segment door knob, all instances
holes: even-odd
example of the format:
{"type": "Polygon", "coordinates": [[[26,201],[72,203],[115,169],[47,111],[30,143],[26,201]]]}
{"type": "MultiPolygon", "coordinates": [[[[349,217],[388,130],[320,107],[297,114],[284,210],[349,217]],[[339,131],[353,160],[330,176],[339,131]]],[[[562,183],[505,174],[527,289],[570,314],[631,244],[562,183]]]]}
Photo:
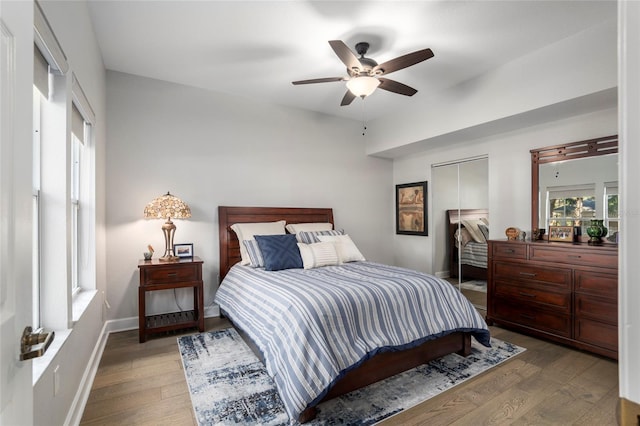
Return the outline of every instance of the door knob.
{"type": "Polygon", "coordinates": [[[26,360],[42,356],[50,345],[54,338],[55,334],[53,331],[49,332],[44,332],[41,328],[34,333],[32,327],[28,326],[24,329],[21,341],[21,349],[20,360],[26,360]]]}

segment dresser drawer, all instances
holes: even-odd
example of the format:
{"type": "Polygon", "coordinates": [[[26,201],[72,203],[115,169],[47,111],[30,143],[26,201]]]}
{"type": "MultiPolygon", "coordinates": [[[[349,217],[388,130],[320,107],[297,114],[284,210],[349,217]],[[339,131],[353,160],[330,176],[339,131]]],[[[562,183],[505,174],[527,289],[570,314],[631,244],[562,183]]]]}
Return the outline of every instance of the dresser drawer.
{"type": "Polygon", "coordinates": [[[513,285],[510,283],[500,281],[496,281],[494,290],[496,296],[500,296],[511,299],[512,298],[520,300],[523,303],[528,303],[532,305],[536,304],[550,308],[557,309],[569,315],[571,308],[571,292],[554,292],[524,285],[513,285]]]}
{"type": "Polygon", "coordinates": [[[556,313],[538,309],[534,306],[517,302],[512,299],[504,299],[497,296],[493,302],[494,311],[494,318],[498,320],[502,319],[506,321],[549,332],[556,335],[571,338],[571,319],[570,315],[560,313],[556,313]]]}
{"type": "Polygon", "coordinates": [[[617,299],[618,289],[617,271],[612,271],[612,273],[591,271],[577,269],[574,271],[575,289],[576,292],[586,293],[599,295],[610,298],[617,299]]]}
{"type": "Polygon", "coordinates": [[[582,318],[576,320],[575,333],[575,340],[606,348],[617,352],[618,348],[618,331],[617,326],[593,320],[582,318]]]}
{"type": "Polygon", "coordinates": [[[527,255],[527,246],[524,244],[519,244],[515,242],[492,242],[491,245],[491,253],[490,253],[493,258],[508,259],[526,259],[527,255]]]}
{"type": "Polygon", "coordinates": [[[523,263],[494,261],[493,266],[493,276],[494,280],[507,281],[514,281],[518,282],[524,280],[540,284],[568,290],[571,288],[571,280],[572,272],[570,269],[546,267],[523,263]]]}
{"type": "Polygon", "coordinates": [[[194,263],[195,264],[181,264],[162,266],[158,266],[151,268],[141,268],[141,285],[147,285],[168,283],[198,281],[201,280],[200,273],[200,269],[199,265],[194,263]]]}
{"type": "Polygon", "coordinates": [[[598,267],[617,268],[617,251],[609,250],[574,248],[570,245],[565,248],[551,246],[537,245],[532,244],[530,248],[530,260],[577,265],[594,266],[598,267]]]}
{"type": "Polygon", "coordinates": [[[589,318],[606,322],[613,325],[617,325],[618,314],[617,307],[617,302],[613,300],[577,293],[575,295],[575,313],[577,318],[589,318]]]}

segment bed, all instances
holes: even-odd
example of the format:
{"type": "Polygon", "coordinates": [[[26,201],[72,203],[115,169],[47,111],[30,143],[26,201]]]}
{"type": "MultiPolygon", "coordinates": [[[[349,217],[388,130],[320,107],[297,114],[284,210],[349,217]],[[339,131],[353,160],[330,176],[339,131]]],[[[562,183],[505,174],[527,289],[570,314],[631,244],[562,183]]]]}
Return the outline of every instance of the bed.
{"type": "Polygon", "coordinates": [[[454,209],[452,210],[447,210],[447,245],[450,277],[455,278],[459,276],[459,269],[460,267],[462,277],[466,280],[487,280],[487,254],[488,245],[486,242],[485,234],[477,238],[485,241],[468,240],[468,236],[463,245],[462,254],[459,256],[456,236],[459,228],[466,229],[465,223],[482,221],[488,225],[488,210],[484,209],[454,209]]]}
{"type": "MultiPolygon", "coordinates": [[[[374,350],[364,349],[355,343],[358,338],[331,344],[334,349],[342,345],[344,352],[366,351],[363,357],[332,375],[329,384],[317,384],[316,371],[333,368],[324,351],[310,350],[321,344],[316,341],[316,335],[337,335],[347,328],[358,326],[358,322],[347,322],[353,316],[342,311],[334,316],[330,308],[319,316],[341,324],[333,329],[326,330],[326,325],[313,324],[310,331],[306,331],[308,338],[298,339],[287,335],[287,343],[278,345],[273,336],[291,333],[283,328],[292,318],[305,315],[292,312],[292,306],[280,307],[290,296],[296,306],[303,299],[316,297],[322,286],[329,286],[331,292],[352,291],[349,282],[355,274],[368,276],[368,283],[378,291],[394,287],[387,283],[396,280],[405,284],[415,279],[417,272],[368,262],[362,262],[304,270],[291,269],[279,272],[271,272],[240,265],[240,244],[231,226],[240,223],[254,223],[284,220],[290,223],[334,222],[332,209],[249,207],[219,207],[220,270],[221,284],[215,298],[225,316],[250,338],[275,381],[289,415],[303,423],[315,418],[317,405],[324,401],[341,395],[453,352],[466,356],[470,353],[472,335],[483,344],[489,345],[489,332],[485,322],[463,296],[464,306],[450,316],[470,317],[468,325],[433,336],[424,336],[409,343],[382,346],[374,350]],[[277,369],[285,355],[279,352],[286,352],[293,358],[285,360],[284,366],[310,376],[308,383],[301,384],[305,389],[320,385],[321,391],[315,390],[301,401],[296,400],[297,395],[291,396],[293,384],[283,378],[286,372],[277,369]],[[305,288],[314,290],[295,293],[296,285],[311,279],[311,275],[326,275],[330,277],[305,288]],[[244,314],[249,310],[269,313],[268,317],[256,319],[244,314]],[[338,282],[334,275],[346,275],[350,279],[338,282]],[[280,318],[280,322],[265,324],[271,317],[280,318]],[[283,295],[286,286],[293,286],[293,292],[283,295]],[[277,295],[278,300],[263,299],[272,293],[277,295]],[[310,366],[298,367],[304,361],[310,366]],[[276,276],[285,278],[274,282],[276,276]],[[346,342],[353,346],[345,347],[346,342]]],[[[415,328],[412,324],[396,321],[394,315],[393,326],[406,333],[415,328]]],[[[434,292],[447,292],[454,287],[444,281],[445,286],[434,286],[434,292]]],[[[421,306],[420,313],[430,310],[421,306]]],[[[444,306],[432,310],[447,310],[444,306]]],[[[443,281],[429,275],[431,280],[443,281]]],[[[295,329],[303,328],[296,323],[295,329]]]]}

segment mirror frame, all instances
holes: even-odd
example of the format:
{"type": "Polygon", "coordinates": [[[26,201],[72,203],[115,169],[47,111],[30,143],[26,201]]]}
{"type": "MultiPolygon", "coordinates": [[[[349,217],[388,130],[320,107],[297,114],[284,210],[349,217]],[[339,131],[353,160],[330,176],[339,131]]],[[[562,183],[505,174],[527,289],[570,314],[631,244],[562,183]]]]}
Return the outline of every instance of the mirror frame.
{"type": "Polygon", "coordinates": [[[609,136],[564,144],[551,146],[530,150],[531,156],[531,168],[532,172],[531,187],[531,227],[532,231],[539,227],[539,165],[559,161],[564,161],[588,157],[593,157],[611,154],[618,153],[618,134],[609,136]]]}

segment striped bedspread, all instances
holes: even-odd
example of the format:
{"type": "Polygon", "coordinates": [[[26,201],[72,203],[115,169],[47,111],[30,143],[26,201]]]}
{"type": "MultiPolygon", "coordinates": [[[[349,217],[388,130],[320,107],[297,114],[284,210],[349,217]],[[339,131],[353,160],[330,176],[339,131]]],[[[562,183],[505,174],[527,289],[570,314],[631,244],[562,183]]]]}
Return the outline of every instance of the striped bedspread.
{"type": "Polygon", "coordinates": [[[461,263],[482,268],[487,268],[488,253],[488,244],[471,241],[464,246],[461,256],[461,263]]]}
{"type": "Polygon", "coordinates": [[[304,409],[322,399],[331,384],[345,372],[380,351],[409,348],[428,340],[456,331],[471,331],[479,342],[489,347],[490,338],[487,325],[471,304],[450,284],[433,276],[406,269],[369,262],[354,262],[338,266],[329,266],[307,270],[295,269],[271,272],[258,268],[236,265],[228,273],[217,292],[215,300],[225,314],[251,337],[263,354],[267,370],[274,379],[290,418],[297,419],[304,409]]]}

